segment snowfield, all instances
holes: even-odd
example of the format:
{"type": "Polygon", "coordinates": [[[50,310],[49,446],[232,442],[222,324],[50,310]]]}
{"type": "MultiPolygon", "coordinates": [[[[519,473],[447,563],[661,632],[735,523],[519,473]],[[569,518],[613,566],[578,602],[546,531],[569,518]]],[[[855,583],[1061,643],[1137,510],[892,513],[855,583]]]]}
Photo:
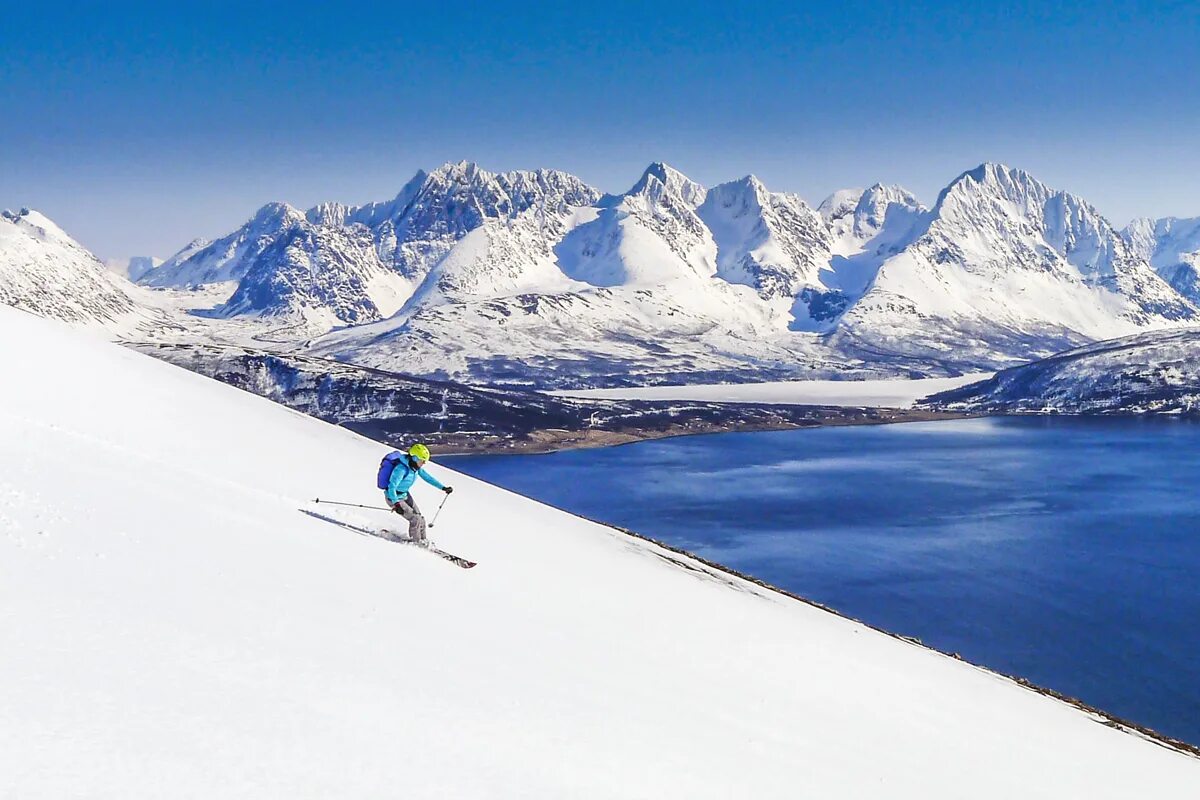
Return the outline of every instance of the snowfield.
{"type": "MultiPolygon", "coordinates": [[[[438,467],[433,472],[457,488],[432,534],[442,547],[481,562],[468,572],[407,546],[369,537],[306,514],[314,497],[377,503],[372,481],[382,446],[256,397],[52,322],[0,306],[0,643],[0,796],[16,798],[555,798],[570,797],[1057,798],[1196,797],[1200,760],[1104,724],[1097,718],[996,675],[716,571],[609,529],[438,467]]],[[[345,521],[379,524],[387,517],[352,509],[345,521]]],[[[426,491],[417,498],[430,512],[437,500],[426,491]]]]}
{"type": "Polygon", "coordinates": [[[877,380],[843,380],[782,381],[746,384],[726,384],[662,386],[557,392],[552,394],[577,397],[607,399],[672,400],[818,405],[852,407],[911,408],[919,399],[990,378],[993,373],[975,373],[952,378],[877,380]]]}

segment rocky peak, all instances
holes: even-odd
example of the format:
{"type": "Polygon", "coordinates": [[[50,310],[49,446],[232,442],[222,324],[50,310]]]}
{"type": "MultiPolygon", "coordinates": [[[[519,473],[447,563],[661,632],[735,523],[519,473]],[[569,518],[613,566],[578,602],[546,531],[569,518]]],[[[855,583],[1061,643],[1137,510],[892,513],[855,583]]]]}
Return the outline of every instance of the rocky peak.
{"type": "Polygon", "coordinates": [[[756,176],[749,176],[713,187],[696,213],[708,228],[717,246],[718,274],[727,281],[752,286],[765,298],[792,297],[804,287],[815,283],[820,269],[829,263],[831,241],[822,219],[796,195],[770,192],[756,176]]]}
{"type": "Polygon", "coordinates": [[[706,188],[663,162],[654,162],[648,166],[636,184],[624,196],[643,196],[657,202],[667,195],[674,196],[693,209],[704,201],[706,194],[706,188]]]}
{"type": "Polygon", "coordinates": [[[282,202],[269,202],[261,207],[254,215],[251,220],[251,224],[258,228],[282,228],[304,220],[304,214],[289,204],[282,202]]]}
{"type": "Polygon", "coordinates": [[[23,206],[17,213],[7,209],[0,213],[3,219],[20,228],[27,234],[46,242],[54,242],[81,249],[83,248],[55,223],[38,211],[23,206]]]}
{"type": "Polygon", "coordinates": [[[1056,192],[1025,171],[989,161],[961,174],[942,191],[934,208],[935,215],[944,219],[961,215],[971,217],[985,209],[1008,216],[1034,216],[1039,214],[1051,197],[1060,196],[1064,204],[1073,209],[1084,208],[1094,216],[1100,215],[1078,197],[1065,192],[1056,192]]]}
{"type": "Polygon", "coordinates": [[[1132,220],[1122,232],[1122,236],[1130,247],[1131,252],[1140,258],[1149,261],[1154,253],[1156,242],[1155,220],[1145,217],[1132,220]]]}
{"type": "Polygon", "coordinates": [[[1033,248],[1029,255],[1015,260],[1025,266],[1044,267],[1043,260],[1036,256],[1039,241],[1059,254],[1084,277],[1112,275],[1125,262],[1135,260],[1125,241],[1096,209],[1081,198],[1068,192],[1050,188],[1025,171],[994,163],[985,163],[963,174],[943,191],[934,210],[937,227],[952,236],[960,237],[969,229],[982,239],[1009,249],[1022,241],[1033,248]]]}

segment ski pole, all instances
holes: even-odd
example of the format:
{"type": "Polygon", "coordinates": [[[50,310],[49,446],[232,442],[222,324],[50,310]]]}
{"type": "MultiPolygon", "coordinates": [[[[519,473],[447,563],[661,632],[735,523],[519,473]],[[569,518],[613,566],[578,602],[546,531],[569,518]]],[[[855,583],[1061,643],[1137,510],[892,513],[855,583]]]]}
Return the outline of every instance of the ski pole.
{"type": "Polygon", "coordinates": [[[442,508],[445,504],[449,497],[449,494],[446,494],[443,499],[441,503],[438,507],[428,527],[432,528],[441,512],[442,508]]]}
{"type": "Polygon", "coordinates": [[[376,510],[390,511],[393,510],[389,508],[337,501],[321,500],[320,498],[316,498],[314,502],[319,504],[321,503],[362,508],[376,510]]]}

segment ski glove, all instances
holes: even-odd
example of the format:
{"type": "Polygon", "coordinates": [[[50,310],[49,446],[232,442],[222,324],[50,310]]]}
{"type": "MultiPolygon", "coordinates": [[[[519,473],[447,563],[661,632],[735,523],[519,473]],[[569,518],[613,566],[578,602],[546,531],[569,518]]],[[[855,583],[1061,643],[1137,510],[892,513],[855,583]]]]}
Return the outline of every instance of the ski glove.
{"type": "Polygon", "coordinates": [[[453,488],[449,486],[443,487],[443,491],[448,495],[453,492],[453,488]]]}

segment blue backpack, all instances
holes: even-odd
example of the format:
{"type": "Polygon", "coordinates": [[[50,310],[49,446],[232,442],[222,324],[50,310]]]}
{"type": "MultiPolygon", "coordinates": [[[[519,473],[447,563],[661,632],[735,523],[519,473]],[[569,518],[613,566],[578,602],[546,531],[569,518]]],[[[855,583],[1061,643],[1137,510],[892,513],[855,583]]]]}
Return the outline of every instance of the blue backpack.
{"type": "Polygon", "coordinates": [[[377,477],[377,487],[383,490],[387,489],[391,478],[395,468],[401,464],[406,455],[400,451],[393,451],[385,456],[382,460],[379,469],[377,477]]]}

